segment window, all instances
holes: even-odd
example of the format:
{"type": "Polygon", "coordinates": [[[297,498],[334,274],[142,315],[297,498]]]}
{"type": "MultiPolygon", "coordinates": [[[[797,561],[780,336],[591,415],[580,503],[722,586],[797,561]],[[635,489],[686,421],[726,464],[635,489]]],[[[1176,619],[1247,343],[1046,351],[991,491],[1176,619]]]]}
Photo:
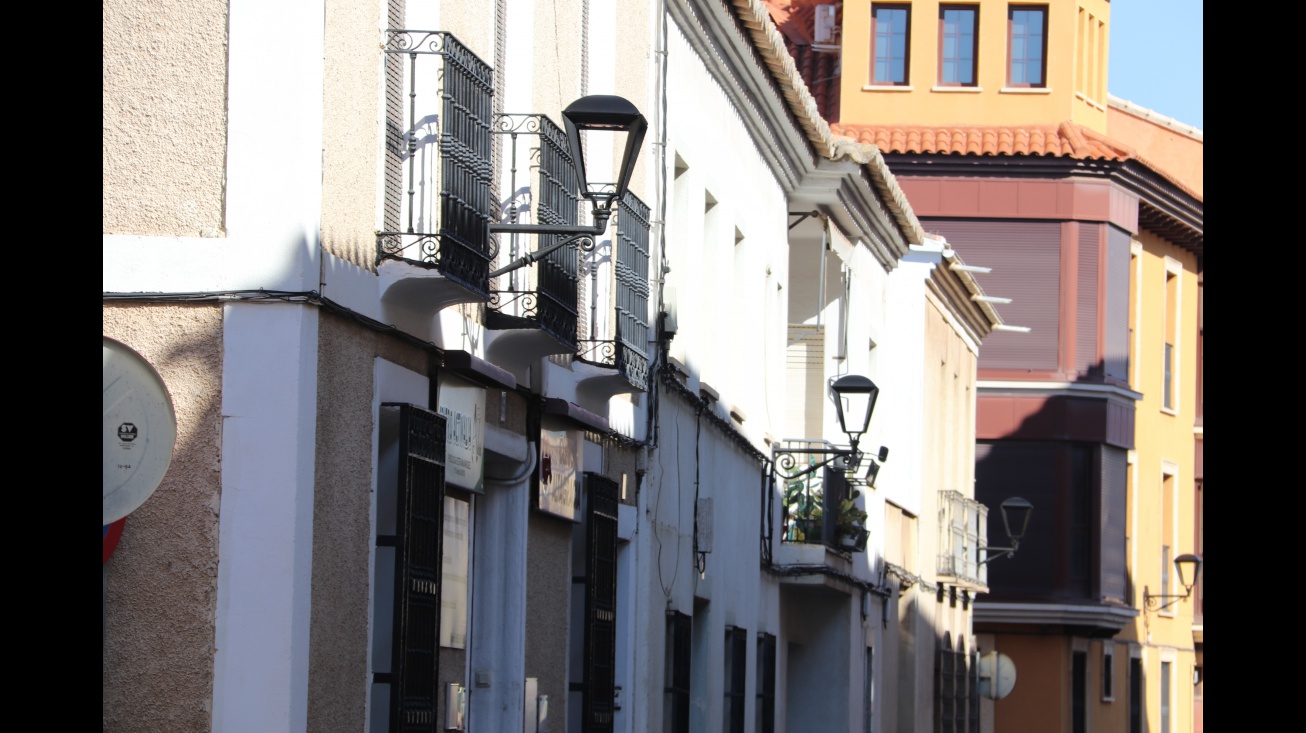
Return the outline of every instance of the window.
{"type": "Polygon", "coordinates": [[[893,85],[904,86],[908,84],[908,77],[910,50],[909,36],[910,6],[875,3],[872,7],[871,52],[872,65],[870,82],[874,85],[893,85]]]}
{"type": "Polygon", "coordinates": [[[1109,702],[1114,700],[1114,645],[1109,642],[1103,642],[1102,670],[1102,699],[1109,702]]]}
{"type": "MultiPolygon", "coordinates": [[[[870,733],[873,729],[873,682],[874,660],[873,647],[866,647],[865,659],[863,711],[864,733],[870,733]]],[[[763,733],[771,733],[771,728],[766,728],[763,733]]]]}
{"type": "Polygon", "coordinates": [[[1046,85],[1044,63],[1045,59],[1047,6],[1011,5],[1008,11],[1008,86],[1017,87],[1042,88],[1046,85]]]}
{"type": "Polygon", "coordinates": [[[935,733],[966,733],[969,729],[978,730],[978,672],[974,655],[968,656],[964,639],[958,638],[954,652],[950,632],[945,632],[936,651],[935,680],[935,733]]]}
{"type": "Polygon", "coordinates": [[[1160,733],[1170,733],[1171,729],[1170,687],[1171,671],[1171,663],[1163,661],[1161,664],[1160,687],[1160,733]]]}
{"type": "Polygon", "coordinates": [[[724,725],[723,729],[724,733],[744,733],[745,717],[744,713],[746,669],[747,632],[743,628],[727,626],[725,639],[724,674],[725,702],[723,712],[724,725]]]}
{"type": "Polygon", "coordinates": [[[758,633],[757,648],[757,677],[755,682],[757,690],[756,730],[760,733],[775,733],[775,700],[776,638],[773,634],[758,633]]]}
{"type": "Polygon", "coordinates": [[[1175,372],[1175,345],[1177,341],[1177,328],[1178,276],[1167,268],[1165,284],[1165,338],[1163,360],[1163,373],[1162,406],[1166,410],[1175,410],[1174,392],[1175,372]]]}
{"type": "Polygon", "coordinates": [[[939,37],[939,84],[945,86],[974,86],[976,82],[976,57],[975,34],[978,10],[976,6],[962,5],[940,5],[939,37]]]}
{"type": "Polygon", "coordinates": [[[1087,708],[1086,704],[1087,688],[1087,653],[1083,651],[1074,651],[1072,655],[1072,698],[1071,702],[1072,726],[1072,733],[1087,733],[1087,708]]]}
{"type": "MultiPolygon", "coordinates": [[[[1177,545],[1176,531],[1177,527],[1175,506],[1177,501],[1176,480],[1177,467],[1169,463],[1163,463],[1162,475],[1161,520],[1162,525],[1161,532],[1162,545],[1161,550],[1161,571],[1160,594],[1174,594],[1171,571],[1175,554],[1174,549],[1177,545]]],[[[1173,606],[1158,612],[1164,615],[1173,615],[1176,611],[1173,606]]]]}
{"type": "Polygon", "coordinates": [[[1129,668],[1129,733],[1142,733],[1142,693],[1143,689],[1142,680],[1142,660],[1137,657],[1131,657],[1129,668]]]}
{"type": "Polygon", "coordinates": [[[668,612],[665,644],[664,733],[689,733],[689,703],[691,679],[692,617],[680,612],[668,612]]]}

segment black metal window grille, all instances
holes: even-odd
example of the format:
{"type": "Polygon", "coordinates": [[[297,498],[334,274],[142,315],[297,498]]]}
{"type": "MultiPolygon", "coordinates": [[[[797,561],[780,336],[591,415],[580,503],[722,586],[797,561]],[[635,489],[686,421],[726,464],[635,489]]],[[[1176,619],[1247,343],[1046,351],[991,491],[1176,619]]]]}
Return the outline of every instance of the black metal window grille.
{"type": "Polygon", "coordinates": [[[1086,733],[1087,727],[1087,708],[1086,704],[1087,692],[1087,653],[1082,651],[1073,651],[1072,656],[1072,698],[1071,703],[1072,733],[1086,733]]]}
{"type": "MultiPolygon", "coordinates": [[[[577,348],[579,257],[577,243],[558,248],[546,255],[534,266],[524,270],[526,283],[518,283],[516,273],[509,273],[507,284],[501,283],[490,298],[487,326],[491,328],[540,328],[574,353],[577,348]]],[[[516,137],[522,133],[539,136],[539,183],[534,206],[537,224],[577,226],[579,219],[578,177],[565,132],[543,115],[503,114],[496,119],[494,133],[511,135],[515,153],[516,137]]],[[[518,211],[528,204],[515,194],[508,204],[507,218],[515,223],[518,211]]],[[[536,250],[546,249],[568,235],[539,234],[536,250]]]]}
{"type": "Polygon", "coordinates": [[[935,674],[935,730],[944,733],[964,733],[970,731],[978,731],[978,678],[977,659],[974,654],[967,655],[964,640],[959,638],[956,651],[952,649],[949,634],[945,633],[940,645],[936,651],[935,674]]]}
{"type": "MultiPolygon", "coordinates": [[[[439,31],[387,29],[384,55],[408,57],[408,110],[401,157],[407,168],[406,185],[407,214],[397,231],[378,232],[378,261],[389,258],[427,264],[480,296],[489,298],[488,266],[494,254],[488,228],[497,208],[491,191],[493,177],[491,123],[493,115],[493,70],[450,34],[439,31]],[[432,121],[425,109],[418,110],[419,92],[425,100],[432,85],[435,97],[441,99],[439,119],[432,121]],[[421,180],[427,167],[418,164],[432,154],[439,155],[437,181],[421,180]],[[426,78],[429,67],[417,63],[422,56],[437,56],[440,60],[433,81],[426,78]],[[418,196],[418,190],[438,192],[439,204],[418,196]]],[[[387,215],[387,226],[394,218],[387,215]]]]}
{"type": "Polygon", "coordinates": [[[583,714],[582,733],[611,733],[614,724],[615,684],[617,514],[619,487],[615,481],[594,473],[585,473],[585,486],[587,493],[586,532],[586,573],[584,649],[584,668],[582,698],[583,714]]]}
{"type": "Polygon", "coordinates": [[[438,632],[440,621],[441,567],[445,481],[445,417],[412,404],[385,404],[399,409],[399,454],[395,499],[397,508],[395,534],[378,534],[376,546],[395,548],[393,633],[390,672],[375,671],[374,682],[389,685],[389,731],[437,731],[438,632]]]}
{"type": "Polygon", "coordinates": [[[673,611],[668,613],[665,646],[664,733],[689,733],[689,709],[691,679],[692,617],[680,612],[673,611]]]}
{"type": "Polygon", "coordinates": [[[724,679],[725,696],[723,733],[743,733],[745,721],[745,693],[746,671],[747,633],[743,628],[727,626],[725,630],[724,679]]]}
{"type": "Polygon", "coordinates": [[[755,682],[757,693],[756,726],[758,733],[775,733],[775,713],[776,687],[775,683],[776,663],[776,637],[770,633],[760,632],[757,639],[757,677],[755,682]]]}
{"type": "Polygon", "coordinates": [[[611,334],[592,333],[592,339],[580,340],[578,357],[581,361],[616,367],[632,386],[641,391],[647,390],[648,370],[647,344],[649,331],[648,316],[648,301],[650,292],[648,272],[649,254],[649,207],[630,191],[618,202],[614,305],[615,311],[611,334]]]}
{"type": "Polygon", "coordinates": [[[1142,733],[1142,706],[1143,700],[1142,667],[1141,658],[1131,658],[1129,665],[1129,733],[1142,733]]]}

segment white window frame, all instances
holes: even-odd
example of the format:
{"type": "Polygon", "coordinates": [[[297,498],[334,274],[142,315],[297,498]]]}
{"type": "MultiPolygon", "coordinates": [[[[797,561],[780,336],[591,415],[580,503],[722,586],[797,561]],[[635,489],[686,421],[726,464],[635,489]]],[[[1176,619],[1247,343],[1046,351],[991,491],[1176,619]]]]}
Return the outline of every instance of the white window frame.
{"type": "MultiPolygon", "coordinates": [[[[1161,411],[1166,414],[1177,415],[1181,408],[1180,398],[1182,391],[1181,368],[1182,340],[1183,264],[1170,256],[1165,256],[1165,273],[1162,281],[1163,287],[1171,276],[1175,277],[1174,320],[1174,333],[1173,354],[1171,368],[1170,407],[1165,407],[1164,380],[1162,386],[1161,411]]],[[[1162,322],[1162,343],[1165,343],[1165,324],[1169,316],[1167,311],[1162,322]]],[[[1170,305],[1163,289],[1162,298],[1166,306],[1170,305]]]]}
{"type": "MultiPolygon", "coordinates": [[[[1164,494],[1167,477],[1170,481],[1170,504],[1172,511],[1170,534],[1172,543],[1168,560],[1162,567],[1166,571],[1165,582],[1161,584],[1160,594],[1175,595],[1175,573],[1172,569],[1174,559],[1181,553],[1178,548],[1181,543],[1180,534],[1179,505],[1179,493],[1180,477],[1178,465],[1172,461],[1162,460],[1161,467],[1162,506],[1160,514],[1162,526],[1161,541],[1164,542],[1165,532],[1164,494]]],[[[1172,617],[1176,616],[1177,604],[1158,610],[1158,615],[1172,617]]]]}

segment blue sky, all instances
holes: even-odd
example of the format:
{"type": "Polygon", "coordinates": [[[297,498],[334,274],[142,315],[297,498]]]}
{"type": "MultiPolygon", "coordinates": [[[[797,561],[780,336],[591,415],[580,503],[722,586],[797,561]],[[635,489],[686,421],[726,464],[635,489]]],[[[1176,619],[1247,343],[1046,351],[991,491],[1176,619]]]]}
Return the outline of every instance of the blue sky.
{"type": "Polygon", "coordinates": [[[1203,129],[1203,25],[1201,0],[1115,0],[1111,5],[1111,28],[1107,84],[1109,93],[1199,129],[1203,129]]]}

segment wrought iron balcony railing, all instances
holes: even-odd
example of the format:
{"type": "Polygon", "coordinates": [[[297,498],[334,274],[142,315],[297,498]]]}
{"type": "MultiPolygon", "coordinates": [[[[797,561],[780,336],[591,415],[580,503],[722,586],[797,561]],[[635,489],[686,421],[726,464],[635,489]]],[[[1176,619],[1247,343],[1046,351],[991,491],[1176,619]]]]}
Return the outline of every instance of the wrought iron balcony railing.
{"type": "MultiPolygon", "coordinates": [[[[546,116],[534,114],[504,114],[495,117],[494,134],[509,136],[512,162],[510,189],[513,193],[504,206],[504,219],[515,224],[522,213],[533,213],[539,224],[577,225],[579,217],[578,179],[565,133],[546,116]],[[518,138],[522,135],[535,135],[539,140],[537,164],[539,172],[536,200],[532,201],[530,188],[517,190],[518,138]]],[[[578,247],[594,247],[591,239],[580,243],[560,247],[544,256],[535,267],[519,269],[507,274],[491,294],[486,324],[491,329],[538,328],[575,353],[577,346],[577,317],[578,247]]],[[[519,234],[510,234],[510,256],[516,257],[519,250],[530,248],[531,243],[519,234]]],[[[535,249],[543,251],[567,236],[554,234],[540,234],[535,249]]]]}
{"type": "Polygon", "coordinates": [[[615,246],[616,252],[610,287],[606,289],[597,287],[599,263],[590,262],[590,271],[593,276],[592,296],[597,304],[589,320],[589,338],[579,340],[577,360],[601,366],[614,367],[636,390],[645,391],[648,387],[648,361],[647,348],[649,325],[647,320],[649,291],[649,207],[632,193],[627,192],[618,209],[615,246]],[[613,306],[610,318],[602,318],[598,312],[598,306],[610,292],[613,306]]]}
{"type": "Polygon", "coordinates": [[[484,299],[489,297],[489,264],[497,253],[487,228],[497,209],[491,191],[493,169],[491,126],[494,70],[450,34],[439,31],[387,29],[383,54],[387,57],[388,81],[401,80],[409,98],[401,138],[404,188],[400,229],[377,232],[378,264],[390,258],[432,268],[484,299]]]}

